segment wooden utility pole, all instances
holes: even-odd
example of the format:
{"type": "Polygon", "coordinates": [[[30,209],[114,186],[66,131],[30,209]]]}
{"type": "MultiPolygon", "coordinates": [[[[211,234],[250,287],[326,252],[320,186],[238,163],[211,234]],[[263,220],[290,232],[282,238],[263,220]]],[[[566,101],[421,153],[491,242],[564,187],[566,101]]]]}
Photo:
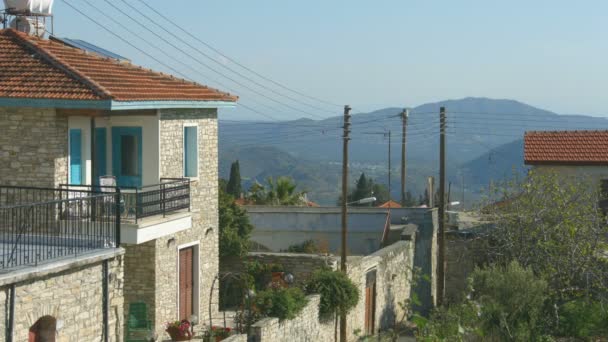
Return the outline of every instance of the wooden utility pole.
{"type": "Polygon", "coordinates": [[[439,187],[438,220],[439,224],[438,240],[439,256],[438,254],[437,289],[437,304],[441,306],[444,302],[445,288],[445,270],[446,266],[445,253],[445,240],[446,192],[446,116],[445,107],[440,107],[440,165],[439,170],[440,174],[439,187]]]}
{"type": "MultiPolygon", "coordinates": [[[[341,222],[341,259],[340,268],[343,273],[347,273],[347,213],[348,181],[348,145],[350,138],[350,113],[351,109],[347,104],[344,108],[343,147],[342,184],[342,199],[341,222]]],[[[340,342],[347,342],[347,330],[346,313],[341,313],[340,318],[340,342]]]]}
{"type": "Polygon", "coordinates": [[[406,141],[407,123],[409,115],[409,110],[405,108],[402,112],[402,135],[401,158],[401,205],[405,207],[406,189],[406,141]]]}
{"type": "Polygon", "coordinates": [[[392,168],[391,161],[391,130],[389,130],[388,133],[388,192],[389,210],[390,212],[390,202],[392,198],[391,191],[392,191],[391,180],[391,166],[392,168]]]}

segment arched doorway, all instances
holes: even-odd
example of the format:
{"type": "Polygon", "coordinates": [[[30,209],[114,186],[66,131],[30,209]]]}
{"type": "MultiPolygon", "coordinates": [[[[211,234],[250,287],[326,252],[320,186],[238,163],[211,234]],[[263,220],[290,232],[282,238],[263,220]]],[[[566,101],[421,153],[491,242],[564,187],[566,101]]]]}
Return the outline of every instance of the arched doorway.
{"type": "Polygon", "coordinates": [[[29,337],[28,342],[55,342],[56,330],[56,319],[51,316],[44,316],[31,326],[29,330],[29,337]]]}

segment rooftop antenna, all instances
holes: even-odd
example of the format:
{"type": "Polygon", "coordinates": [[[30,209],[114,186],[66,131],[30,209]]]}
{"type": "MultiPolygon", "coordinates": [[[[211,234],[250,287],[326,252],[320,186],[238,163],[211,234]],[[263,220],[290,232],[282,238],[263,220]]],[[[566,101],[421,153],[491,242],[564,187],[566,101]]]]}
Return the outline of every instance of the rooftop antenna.
{"type": "Polygon", "coordinates": [[[54,30],[54,25],[53,21],[52,8],[54,0],[3,0],[5,9],[0,11],[0,20],[4,29],[9,27],[33,36],[42,37],[48,32],[52,35],[54,30]],[[47,18],[50,20],[50,31],[47,31],[47,18]]]}

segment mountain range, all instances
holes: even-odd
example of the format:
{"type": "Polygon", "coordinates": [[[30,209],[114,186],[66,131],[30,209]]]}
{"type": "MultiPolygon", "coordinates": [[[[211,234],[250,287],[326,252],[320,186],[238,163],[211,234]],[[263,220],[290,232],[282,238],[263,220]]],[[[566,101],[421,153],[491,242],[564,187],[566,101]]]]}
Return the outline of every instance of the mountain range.
{"type": "MultiPolygon", "coordinates": [[[[523,136],[526,131],[545,130],[608,129],[608,119],[582,115],[561,115],[512,100],[480,98],[465,98],[426,104],[410,109],[406,136],[407,140],[407,189],[417,196],[424,192],[425,177],[438,175],[439,111],[442,106],[446,108],[447,169],[448,179],[455,191],[455,198],[465,197],[470,202],[478,198],[481,191],[492,181],[499,181],[526,170],[523,164],[523,136]]],[[[302,190],[308,191],[311,199],[323,205],[335,204],[339,195],[342,154],[342,115],[320,120],[302,119],[287,121],[220,121],[220,176],[227,179],[231,162],[239,159],[245,189],[254,181],[263,181],[266,177],[291,176],[302,190]]],[[[388,186],[388,131],[391,132],[391,191],[394,198],[399,199],[402,123],[400,116],[402,108],[386,108],[372,112],[354,114],[351,119],[350,164],[351,185],[361,172],[388,186]]]]}

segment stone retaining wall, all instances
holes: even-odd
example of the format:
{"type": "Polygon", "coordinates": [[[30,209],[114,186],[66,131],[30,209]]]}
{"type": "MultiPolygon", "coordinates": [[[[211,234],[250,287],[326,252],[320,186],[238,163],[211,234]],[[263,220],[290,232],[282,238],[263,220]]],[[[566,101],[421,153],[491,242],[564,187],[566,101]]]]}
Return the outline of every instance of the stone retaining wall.
{"type": "MultiPolygon", "coordinates": [[[[78,267],[65,271],[35,278],[16,284],[15,315],[13,342],[28,342],[29,328],[44,316],[51,316],[63,322],[63,326],[59,331],[56,337],[58,342],[102,341],[103,333],[103,287],[102,261],[78,267]]],[[[109,341],[123,341],[123,256],[117,256],[108,260],[110,277],[108,281],[110,313],[109,318],[109,341]]],[[[6,286],[0,289],[0,323],[1,331],[5,333],[10,287],[6,286]]]]}
{"type": "Polygon", "coordinates": [[[283,342],[333,341],[334,335],[334,326],[333,322],[320,323],[318,318],[320,299],[320,295],[312,295],[307,297],[309,302],[296,318],[289,320],[280,321],[276,318],[265,318],[259,321],[252,326],[252,335],[253,341],[260,342],[283,342]]]}
{"type": "MultiPolygon", "coordinates": [[[[359,289],[360,297],[358,304],[349,314],[347,318],[347,333],[349,342],[358,340],[357,331],[359,336],[364,335],[365,331],[365,299],[366,277],[368,272],[376,271],[376,308],[374,332],[391,328],[403,318],[403,311],[398,304],[410,298],[414,253],[415,236],[411,241],[401,241],[380,250],[368,256],[353,256],[348,258],[348,275],[359,289]]],[[[305,309],[294,319],[281,322],[275,318],[266,318],[253,325],[255,341],[261,342],[288,341],[332,341],[334,337],[334,322],[320,322],[318,318],[318,307],[320,295],[309,296],[309,302],[305,309]]],[[[257,253],[249,256],[260,261],[279,261],[284,265],[292,265],[306,261],[311,265],[321,265],[320,261],[330,260],[334,269],[338,268],[339,258],[333,257],[295,254],[267,253],[257,253]]],[[[293,271],[303,279],[306,270],[310,274],[313,266],[299,268],[294,266],[293,271]],[[294,270],[300,270],[299,274],[294,270]]]]}

